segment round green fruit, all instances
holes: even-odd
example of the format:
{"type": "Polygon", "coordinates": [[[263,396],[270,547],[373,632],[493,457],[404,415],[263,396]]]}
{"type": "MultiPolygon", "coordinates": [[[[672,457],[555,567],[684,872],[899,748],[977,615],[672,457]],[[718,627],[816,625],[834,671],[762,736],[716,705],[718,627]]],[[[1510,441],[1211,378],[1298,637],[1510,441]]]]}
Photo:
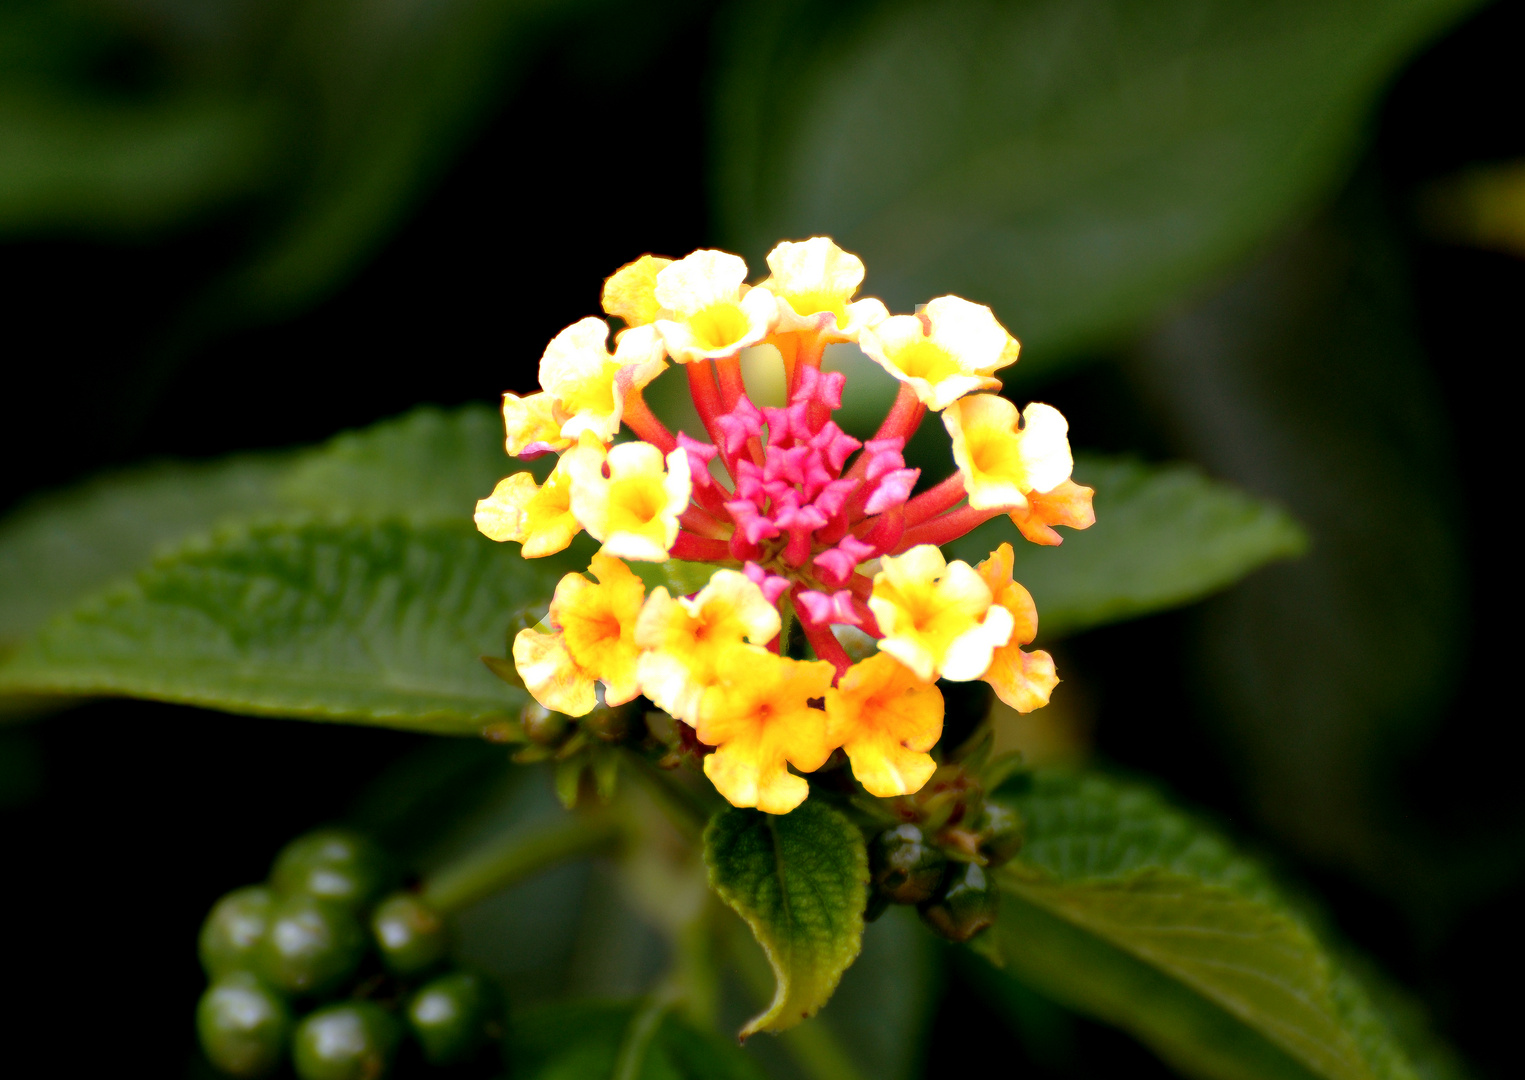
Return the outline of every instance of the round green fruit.
{"type": "Polygon", "coordinates": [[[291,1026],[291,1018],[284,1000],[249,972],[239,971],[223,976],[209,986],[199,1001],[196,1012],[196,1024],[200,1045],[210,1062],[222,1072],[238,1077],[257,1077],[270,1073],[280,1064],[291,1026]]]}
{"type": "Polygon", "coordinates": [[[373,1002],[355,1001],[335,1004],[316,1010],[301,1021],[295,1032],[292,1057],[295,1070],[300,1080],[381,1080],[389,1070],[402,1033],[396,1018],[373,1002]]]}
{"type": "Polygon", "coordinates": [[[271,986],[293,995],[323,995],[338,989],[355,972],[366,951],[366,935],[355,917],[346,909],[323,903],[310,896],[299,894],[280,898],[271,908],[268,926],[255,955],[255,969],[271,986]]]}
{"type": "Polygon", "coordinates": [[[945,856],[927,841],[920,829],[913,825],[904,824],[878,833],[871,846],[871,871],[873,882],[879,894],[895,903],[914,904],[928,900],[935,894],[942,880],[947,861],[945,856]]]}
{"type": "Polygon", "coordinates": [[[404,978],[420,975],[432,968],[444,957],[448,944],[446,926],[441,916],[416,896],[408,893],[396,893],[381,902],[374,910],[371,920],[371,927],[383,962],[389,971],[404,978]]]}
{"type": "Polygon", "coordinates": [[[471,1060],[491,1037],[499,1019],[498,996],[493,985],[474,973],[458,971],[434,979],[419,990],[408,1002],[407,1011],[408,1024],[428,1063],[435,1066],[459,1064],[471,1060]]]}
{"type": "Polygon", "coordinates": [[[949,873],[943,890],[937,898],[922,905],[920,909],[924,921],[943,937],[956,942],[966,942],[993,924],[996,917],[998,892],[982,868],[974,863],[956,864],[949,873]]]}
{"type": "Polygon", "coordinates": [[[229,892],[215,903],[202,926],[198,941],[198,952],[203,967],[209,977],[215,979],[230,971],[250,968],[260,942],[265,934],[274,897],[270,889],[263,886],[250,886],[229,892]]]}
{"type": "Polygon", "coordinates": [[[393,875],[387,856],[373,841],[351,830],[340,828],[325,828],[308,833],[288,843],[277,856],[271,872],[271,883],[281,894],[304,893],[324,901],[360,909],[375,899],[391,882],[393,875]]]}

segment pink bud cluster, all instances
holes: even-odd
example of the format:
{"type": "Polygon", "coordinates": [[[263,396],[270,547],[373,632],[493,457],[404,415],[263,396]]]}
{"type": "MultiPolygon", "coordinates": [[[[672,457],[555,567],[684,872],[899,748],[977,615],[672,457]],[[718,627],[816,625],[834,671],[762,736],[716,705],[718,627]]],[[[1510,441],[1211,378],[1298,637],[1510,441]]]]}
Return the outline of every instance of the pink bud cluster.
{"type": "Polygon", "coordinates": [[[849,588],[859,563],[891,551],[905,533],[904,508],[920,472],[904,467],[903,436],[870,440],[867,446],[843,432],[829,415],[840,406],[844,375],[802,366],[787,407],[758,409],[743,393],[729,411],[716,417],[724,454],[737,483],[733,496],[722,504],[737,527],[729,540],[730,554],[772,602],[788,590],[802,619],[822,627],[835,622],[859,626],[872,621],[864,600],[849,588]],[[843,469],[860,448],[864,452],[846,476],[843,469]]]}

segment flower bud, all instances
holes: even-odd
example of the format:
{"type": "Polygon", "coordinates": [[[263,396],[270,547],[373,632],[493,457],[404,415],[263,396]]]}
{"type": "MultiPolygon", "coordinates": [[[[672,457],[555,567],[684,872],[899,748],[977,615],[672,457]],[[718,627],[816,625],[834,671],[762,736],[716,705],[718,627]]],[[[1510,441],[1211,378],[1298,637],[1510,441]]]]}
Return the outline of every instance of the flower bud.
{"type": "Polygon", "coordinates": [[[925,840],[923,833],[915,825],[905,824],[884,831],[874,838],[871,850],[871,876],[878,893],[894,903],[914,904],[928,900],[935,894],[941,882],[947,861],[944,855],[925,840]]]}
{"type": "Polygon", "coordinates": [[[949,874],[944,889],[939,897],[922,905],[920,909],[923,920],[941,936],[956,942],[966,942],[995,923],[998,898],[998,892],[982,868],[974,863],[962,863],[955,866],[949,874]]]}
{"type": "Polygon", "coordinates": [[[561,742],[568,729],[568,719],[565,715],[548,709],[532,698],[523,707],[520,718],[525,736],[531,743],[542,746],[556,746],[561,742]]]}
{"type": "Polygon", "coordinates": [[[1021,850],[1025,837],[1024,824],[1020,815],[1010,807],[992,801],[987,802],[980,821],[981,851],[990,867],[1000,866],[1009,861],[1021,850]]]}

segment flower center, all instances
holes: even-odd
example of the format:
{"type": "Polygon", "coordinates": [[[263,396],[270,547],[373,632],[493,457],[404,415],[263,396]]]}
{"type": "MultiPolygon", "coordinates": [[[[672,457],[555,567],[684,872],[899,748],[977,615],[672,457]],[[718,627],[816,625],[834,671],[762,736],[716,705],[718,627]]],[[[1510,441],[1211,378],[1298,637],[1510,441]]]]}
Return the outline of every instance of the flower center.
{"type": "Polygon", "coordinates": [[[749,330],[749,320],[738,304],[728,301],[722,301],[711,305],[697,312],[688,321],[689,327],[700,344],[707,350],[719,350],[727,348],[742,340],[749,330]]]}

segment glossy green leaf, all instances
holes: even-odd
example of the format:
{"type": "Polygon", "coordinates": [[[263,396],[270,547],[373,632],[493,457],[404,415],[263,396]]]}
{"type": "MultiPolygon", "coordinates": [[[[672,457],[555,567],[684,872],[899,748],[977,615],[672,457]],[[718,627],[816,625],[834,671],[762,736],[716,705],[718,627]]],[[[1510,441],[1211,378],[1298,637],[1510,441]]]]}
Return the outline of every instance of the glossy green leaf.
{"type": "Polygon", "coordinates": [[[401,523],[271,523],[226,529],[191,541],[130,580],[82,603],[32,637],[0,670],[0,693],[138,696],[240,712],[379,724],[441,733],[472,734],[514,712],[523,694],[492,676],[478,657],[501,654],[515,612],[547,602],[562,567],[528,560],[477,535],[470,523],[411,526],[401,523]]]}
{"type": "Polygon", "coordinates": [[[1039,612],[1041,636],[1045,639],[1191,602],[1226,586],[1268,562],[1301,554],[1308,544],[1304,532],[1285,511],[1184,466],[1151,467],[1130,460],[1082,456],[1075,465],[1075,480],[1095,488],[1096,524],[1083,532],[1059,527],[1064,543],[1052,548],[1026,542],[1006,517],[997,518],[948,546],[951,552],[973,564],[1004,540],[1014,543],[1014,577],[1031,591],[1039,612]]]}
{"type": "Polygon", "coordinates": [[[146,565],[157,552],[226,519],[265,514],[280,504],[271,487],[290,465],[286,457],[237,457],[210,464],[157,464],[97,478],[73,488],[37,498],[0,523],[0,651],[15,645],[50,616],[90,594],[146,565]]]}
{"type": "Polygon", "coordinates": [[[519,1080],[761,1080],[762,1074],[736,1045],[692,1027],[661,1004],[646,1002],[629,1004],[582,1002],[531,1009],[513,1017],[505,1054],[511,1074],[519,1080]]]}
{"type": "Polygon", "coordinates": [[[777,985],[772,1004],[742,1029],[742,1038],[759,1031],[782,1031],[815,1014],[828,1001],[843,973],[860,952],[868,876],[866,851],[860,831],[839,812],[817,800],[809,800],[787,815],[771,815],[752,810],[728,808],[713,817],[704,834],[704,854],[711,887],[748,924],[772,965],[777,985]]]}
{"type": "Polygon", "coordinates": [[[900,310],[949,292],[989,303],[1029,348],[1016,377],[1039,372],[1058,358],[1132,330],[1262,240],[1337,184],[1355,158],[1377,95],[1406,56],[1477,2],[1473,0],[1297,0],[1272,5],[1213,0],[1058,0],[861,3],[755,0],[734,6],[720,36],[718,103],[713,118],[716,196],[727,241],[758,261],[776,240],[824,233],[865,258],[868,290],[900,310]]]}
{"type": "Polygon", "coordinates": [[[489,493],[497,479],[520,466],[504,454],[500,420],[490,407],[473,406],[451,411],[427,407],[361,431],[346,433],[315,449],[287,455],[243,456],[202,464],[160,463],[97,478],[71,489],[38,498],[0,524],[0,650],[14,646],[50,615],[146,565],[156,553],[229,522],[274,517],[403,517],[415,521],[469,521],[475,500],[489,493]]]}
{"type": "Polygon", "coordinates": [[[330,514],[372,518],[403,517],[413,521],[470,521],[477,500],[488,495],[501,477],[526,467],[505,453],[502,420],[495,409],[475,405],[452,410],[424,407],[361,430],[343,433],[298,460],[277,486],[277,496],[288,505],[330,514]]]}
{"type": "Polygon", "coordinates": [[[1128,1029],[1187,1074],[1215,1080],[1317,1076],[1333,1080],[1411,1080],[1416,1074],[1392,1031],[1356,980],[1257,864],[1235,852],[1221,836],[1172,807],[1149,789],[1093,776],[1041,772],[1001,792],[1027,821],[1028,845],[998,876],[1007,900],[998,930],[1001,951],[1014,973],[1067,1004],[1128,1029]]]}

